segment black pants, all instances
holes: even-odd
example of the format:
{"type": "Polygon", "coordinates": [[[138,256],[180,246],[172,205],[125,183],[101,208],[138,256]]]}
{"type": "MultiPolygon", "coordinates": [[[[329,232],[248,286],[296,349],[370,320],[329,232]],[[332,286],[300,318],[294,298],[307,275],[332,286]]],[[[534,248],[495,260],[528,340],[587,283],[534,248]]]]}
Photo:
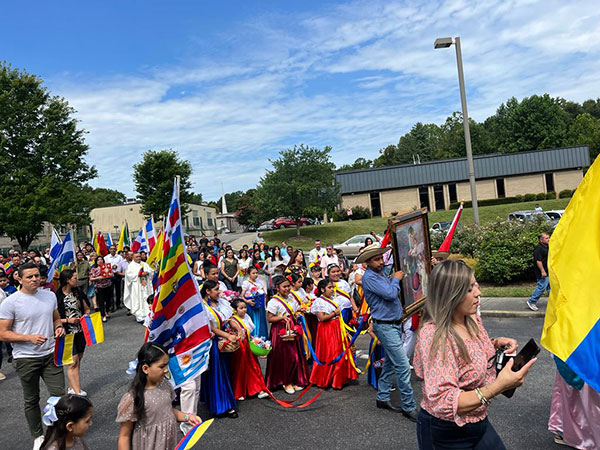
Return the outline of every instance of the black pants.
{"type": "Polygon", "coordinates": [[[114,295],[111,299],[111,309],[117,309],[121,308],[122,302],[122,283],[123,277],[119,275],[114,275],[112,279],[112,283],[114,291],[114,295]]]}
{"type": "Polygon", "coordinates": [[[453,422],[439,419],[431,415],[422,408],[418,413],[417,434],[418,442],[420,450],[441,450],[460,449],[483,450],[506,450],[504,444],[487,418],[479,422],[473,423],[468,423],[463,426],[459,426],[453,422]]]}
{"type": "Polygon", "coordinates": [[[96,295],[97,303],[101,313],[101,317],[105,317],[106,313],[108,313],[110,307],[113,288],[112,285],[104,288],[96,288],[96,295]]]}

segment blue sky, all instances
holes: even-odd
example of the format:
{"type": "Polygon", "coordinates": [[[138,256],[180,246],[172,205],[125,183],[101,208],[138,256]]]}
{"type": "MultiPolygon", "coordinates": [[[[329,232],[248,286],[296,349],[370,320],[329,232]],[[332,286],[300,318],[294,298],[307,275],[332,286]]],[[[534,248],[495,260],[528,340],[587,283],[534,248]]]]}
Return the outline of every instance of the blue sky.
{"type": "Polygon", "coordinates": [[[132,167],[147,149],[173,148],[192,163],[194,191],[201,192],[206,200],[218,199],[222,181],[227,192],[253,188],[280,150],[302,143],[319,147],[331,144],[336,165],[353,162],[357,157],[375,158],[382,147],[395,142],[417,121],[440,123],[460,106],[454,49],[432,50],[435,37],[461,36],[469,111],[472,118],[482,121],[511,96],[522,97],[545,92],[577,101],[600,97],[600,13],[595,2],[527,1],[364,1],[346,2],[289,0],[283,1],[154,1],[54,2],[38,1],[5,3],[0,31],[0,58],[16,67],[41,76],[52,93],[64,96],[76,110],[90,148],[88,161],[99,169],[99,177],[92,182],[93,186],[115,188],[133,197],[132,167]]]}

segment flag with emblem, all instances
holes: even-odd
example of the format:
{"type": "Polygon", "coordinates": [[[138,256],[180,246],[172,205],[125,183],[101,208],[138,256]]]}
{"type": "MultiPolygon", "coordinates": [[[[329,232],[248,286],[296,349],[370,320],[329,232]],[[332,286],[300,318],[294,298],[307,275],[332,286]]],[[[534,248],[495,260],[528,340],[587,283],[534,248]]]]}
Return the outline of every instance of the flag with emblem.
{"type": "Polygon", "coordinates": [[[146,222],[144,226],[144,231],[146,243],[148,248],[148,252],[150,252],[154,249],[156,242],[156,237],[154,227],[153,219],[151,216],[146,222]]]}
{"type": "Polygon", "coordinates": [[[144,228],[140,229],[136,238],[133,242],[131,246],[131,250],[134,252],[141,252],[143,251],[148,252],[148,250],[147,241],[146,241],[144,228]]]}
{"type": "Polygon", "coordinates": [[[211,344],[208,313],[202,301],[197,283],[189,265],[183,237],[179,200],[179,186],[176,178],[163,238],[162,259],[159,272],[158,283],[152,308],[153,313],[149,329],[148,340],[155,342],[167,348],[169,353],[169,367],[172,376],[171,380],[175,387],[190,379],[194,379],[207,369],[211,344]]]}

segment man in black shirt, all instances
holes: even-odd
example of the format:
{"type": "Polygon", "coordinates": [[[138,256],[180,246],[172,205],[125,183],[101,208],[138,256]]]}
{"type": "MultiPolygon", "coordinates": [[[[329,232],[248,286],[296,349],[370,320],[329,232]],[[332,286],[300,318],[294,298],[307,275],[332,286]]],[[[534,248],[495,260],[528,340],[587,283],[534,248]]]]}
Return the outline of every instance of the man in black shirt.
{"type": "Polygon", "coordinates": [[[536,274],[537,282],[536,288],[527,302],[527,306],[534,311],[538,310],[536,303],[544,292],[546,291],[550,292],[547,261],[548,261],[548,245],[550,238],[547,233],[541,233],[539,236],[539,242],[535,249],[533,254],[534,258],[534,269],[536,274]]]}

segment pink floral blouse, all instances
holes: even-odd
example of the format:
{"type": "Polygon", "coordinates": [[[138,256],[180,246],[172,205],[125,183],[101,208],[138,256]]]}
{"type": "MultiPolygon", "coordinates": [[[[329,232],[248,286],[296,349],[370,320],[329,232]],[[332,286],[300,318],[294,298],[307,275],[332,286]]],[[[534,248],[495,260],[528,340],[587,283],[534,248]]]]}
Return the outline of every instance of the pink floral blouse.
{"type": "Polygon", "coordinates": [[[415,372],[418,377],[423,379],[421,407],[435,417],[444,420],[451,421],[460,426],[481,421],[487,416],[487,408],[482,406],[462,416],[457,413],[459,396],[461,392],[473,390],[495,380],[495,367],[488,368],[488,360],[496,353],[493,344],[482,324],[480,317],[475,316],[480,331],[476,337],[464,340],[472,362],[468,364],[459,355],[458,348],[453,340],[447,339],[448,346],[444,360],[439,349],[434,358],[429,354],[435,330],[435,324],[429,322],[422,325],[418,333],[418,337],[415,349],[414,366],[415,372]]]}

